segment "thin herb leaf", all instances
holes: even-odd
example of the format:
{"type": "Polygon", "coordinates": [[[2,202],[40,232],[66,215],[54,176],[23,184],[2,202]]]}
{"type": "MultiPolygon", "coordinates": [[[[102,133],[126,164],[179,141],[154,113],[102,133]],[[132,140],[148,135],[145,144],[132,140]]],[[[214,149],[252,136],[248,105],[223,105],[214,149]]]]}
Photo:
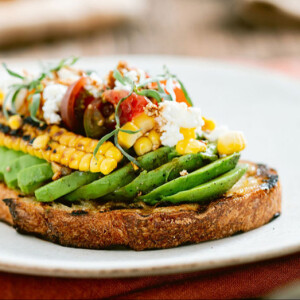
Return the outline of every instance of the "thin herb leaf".
{"type": "Polygon", "coordinates": [[[176,96],[174,92],[173,85],[173,80],[170,78],[169,78],[166,83],[166,89],[170,96],[172,101],[176,101],[176,96]]]}
{"type": "Polygon", "coordinates": [[[124,78],[121,73],[120,73],[118,69],[115,69],[113,73],[114,78],[118,81],[123,85],[125,86],[126,84],[126,82],[124,78]]]}
{"type": "Polygon", "coordinates": [[[14,91],[11,101],[11,104],[13,112],[14,112],[16,111],[15,104],[16,99],[19,93],[22,88],[20,87],[18,88],[14,91]]]}
{"type": "Polygon", "coordinates": [[[141,129],[135,131],[122,129],[123,128],[119,128],[119,131],[130,134],[135,134],[141,131],[141,129]]]}
{"type": "Polygon", "coordinates": [[[117,132],[114,137],[114,141],[115,145],[128,160],[132,162],[139,167],[141,167],[137,160],[129,154],[120,146],[118,142],[118,139],[117,132]]]}
{"type": "Polygon", "coordinates": [[[146,90],[137,91],[135,92],[139,95],[144,96],[151,98],[153,98],[157,100],[157,102],[161,102],[162,100],[162,98],[159,92],[155,90],[145,89],[146,90]]]}
{"type": "Polygon", "coordinates": [[[57,66],[50,69],[50,72],[56,72],[63,68],[63,67],[67,66],[71,66],[73,65],[78,61],[79,57],[73,57],[75,56],[71,57],[65,58],[60,61],[57,66]],[[72,61],[69,61],[70,60],[72,61]]]}
{"type": "Polygon", "coordinates": [[[180,81],[177,77],[178,84],[179,83],[182,90],[186,99],[191,106],[193,106],[193,103],[184,85],[181,80],[180,81]]]}
{"type": "Polygon", "coordinates": [[[158,76],[151,78],[149,78],[142,82],[136,85],[137,88],[140,88],[145,86],[151,83],[158,82],[161,80],[162,80],[166,79],[166,77],[162,75],[158,75],[158,76]]]}
{"type": "Polygon", "coordinates": [[[94,150],[93,155],[97,161],[96,155],[101,145],[109,139],[116,133],[118,129],[116,129],[111,132],[102,137],[97,144],[94,150]]]}
{"type": "Polygon", "coordinates": [[[3,66],[8,73],[9,74],[14,77],[24,80],[25,78],[25,77],[9,69],[5,63],[2,63],[3,66]]]}
{"type": "Polygon", "coordinates": [[[32,101],[30,107],[30,115],[32,120],[38,123],[41,123],[41,120],[37,119],[36,117],[38,109],[39,109],[41,96],[40,93],[35,93],[32,97],[32,101]]]}

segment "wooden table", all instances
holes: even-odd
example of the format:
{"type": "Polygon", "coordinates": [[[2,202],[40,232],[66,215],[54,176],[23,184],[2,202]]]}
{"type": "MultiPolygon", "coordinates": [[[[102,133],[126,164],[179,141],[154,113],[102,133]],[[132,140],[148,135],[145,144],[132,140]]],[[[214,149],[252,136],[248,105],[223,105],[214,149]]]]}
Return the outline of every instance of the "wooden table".
{"type": "Polygon", "coordinates": [[[32,57],[37,58],[64,57],[72,54],[83,56],[114,54],[167,54],[201,56],[222,58],[226,57],[243,58],[268,58],[297,56],[300,52],[300,38],[299,29],[270,29],[254,28],[242,23],[232,14],[233,0],[150,0],[149,7],[144,15],[138,16],[131,22],[111,28],[96,30],[87,34],[70,38],[44,41],[32,44],[20,45],[0,50],[0,59],[32,57]]]}

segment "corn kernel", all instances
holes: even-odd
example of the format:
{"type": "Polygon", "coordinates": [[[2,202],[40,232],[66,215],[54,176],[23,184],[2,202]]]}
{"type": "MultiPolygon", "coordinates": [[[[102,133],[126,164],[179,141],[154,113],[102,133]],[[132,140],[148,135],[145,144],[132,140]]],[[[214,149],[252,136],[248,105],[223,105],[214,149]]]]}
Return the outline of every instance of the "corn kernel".
{"type": "Polygon", "coordinates": [[[83,157],[86,153],[81,151],[76,151],[71,155],[69,163],[69,167],[73,169],[78,169],[79,167],[80,162],[83,157]]]}
{"type": "Polygon", "coordinates": [[[245,138],[242,132],[236,131],[230,131],[226,133],[219,137],[217,144],[217,149],[220,155],[228,155],[241,151],[246,148],[246,143],[245,138]]]}
{"type": "Polygon", "coordinates": [[[82,136],[75,135],[75,137],[70,139],[68,142],[68,145],[67,146],[71,148],[75,148],[76,144],[82,139],[82,136]]]}
{"type": "Polygon", "coordinates": [[[104,142],[100,147],[97,153],[98,155],[98,153],[104,155],[110,148],[114,146],[112,142],[108,141],[106,142],[104,142]]]}
{"type": "Polygon", "coordinates": [[[4,101],[5,96],[3,91],[4,90],[0,89],[0,104],[2,105],[4,101]]]}
{"type": "Polygon", "coordinates": [[[59,145],[52,150],[52,154],[50,156],[50,160],[55,162],[60,163],[62,155],[66,148],[67,147],[63,145],[59,145]]]}
{"type": "Polygon", "coordinates": [[[9,127],[13,130],[15,130],[19,129],[22,125],[22,118],[18,115],[14,115],[10,117],[9,116],[8,123],[9,127]]]}
{"type": "Polygon", "coordinates": [[[186,145],[185,154],[194,153],[202,152],[206,151],[207,146],[206,145],[206,144],[198,140],[194,139],[190,139],[186,145]]]}
{"type": "Polygon", "coordinates": [[[95,149],[98,142],[98,140],[91,139],[89,144],[88,144],[86,148],[86,152],[91,153],[93,153],[94,149],[95,149]]]}
{"type": "Polygon", "coordinates": [[[12,149],[12,140],[10,136],[5,136],[4,139],[4,146],[10,149],[11,147],[12,149]]]}
{"type": "MultiPolygon", "coordinates": [[[[132,134],[124,132],[119,131],[118,136],[118,141],[121,147],[128,149],[133,146],[136,141],[142,134],[140,131],[136,133],[132,134]]],[[[128,122],[120,129],[135,131],[139,130],[139,128],[132,122],[128,122]]]]}
{"type": "Polygon", "coordinates": [[[99,155],[97,158],[97,159],[93,156],[90,163],[90,172],[100,172],[100,168],[102,161],[106,158],[102,155],[99,155]]]}
{"type": "Polygon", "coordinates": [[[93,156],[93,154],[89,153],[87,154],[85,154],[82,158],[79,164],[79,170],[82,171],[89,171],[90,167],[90,163],[93,156]]]}
{"type": "Polygon", "coordinates": [[[186,139],[196,139],[196,135],[195,130],[197,128],[180,128],[180,133],[183,134],[185,140],[186,139]]]}
{"type": "Polygon", "coordinates": [[[138,115],[139,116],[134,117],[132,122],[139,128],[140,128],[142,133],[148,132],[149,131],[154,128],[155,124],[155,120],[154,118],[147,115],[144,112],[138,115]]]}
{"type": "Polygon", "coordinates": [[[70,159],[72,155],[76,150],[75,148],[66,148],[62,154],[61,160],[61,164],[66,165],[64,166],[68,166],[69,164],[70,159]]]}
{"type": "Polygon", "coordinates": [[[34,155],[35,156],[39,158],[43,158],[43,152],[45,152],[41,149],[34,149],[34,153],[33,151],[34,155]]]}
{"type": "Polygon", "coordinates": [[[52,136],[57,132],[61,130],[61,128],[59,127],[60,126],[54,125],[50,127],[49,135],[52,136]]]}
{"type": "Polygon", "coordinates": [[[50,137],[48,135],[44,134],[44,135],[37,136],[34,140],[32,145],[34,149],[46,149],[48,144],[50,140],[50,137]]]}
{"type": "Polygon", "coordinates": [[[12,137],[12,149],[16,151],[19,151],[20,149],[20,139],[15,137],[12,137]]]}
{"type": "Polygon", "coordinates": [[[69,143],[76,139],[77,137],[74,133],[68,132],[65,133],[59,137],[59,143],[66,146],[69,146],[69,143]]]}
{"type": "Polygon", "coordinates": [[[151,151],[153,145],[151,141],[148,137],[141,137],[135,142],[134,147],[134,149],[137,155],[141,156],[142,155],[151,151]]]}
{"type": "Polygon", "coordinates": [[[105,156],[105,157],[109,158],[113,158],[118,162],[120,162],[122,160],[123,156],[121,152],[117,147],[114,146],[110,148],[106,151],[105,156]]]}
{"type": "Polygon", "coordinates": [[[151,141],[153,146],[152,147],[153,150],[156,150],[161,144],[160,136],[158,132],[154,130],[151,130],[148,135],[148,137],[151,141]]]}
{"type": "Polygon", "coordinates": [[[106,175],[112,172],[117,166],[117,161],[115,159],[111,158],[105,158],[102,162],[100,166],[100,172],[105,175],[106,175]]]}
{"type": "Polygon", "coordinates": [[[204,118],[206,117],[202,117],[203,121],[204,121],[204,125],[202,126],[202,130],[205,131],[211,131],[215,129],[216,125],[214,121],[215,120],[209,119],[204,118]]]}
{"type": "Polygon", "coordinates": [[[75,148],[77,148],[79,150],[87,152],[85,150],[90,142],[90,139],[88,138],[82,138],[78,140],[75,146],[75,148]]]}
{"type": "Polygon", "coordinates": [[[186,139],[178,141],[178,143],[176,145],[176,151],[181,155],[185,154],[185,151],[187,146],[188,140],[184,140],[186,139]]]}
{"type": "Polygon", "coordinates": [[[20,151],[25,152],[27,152],[28,142],[22,139],[20,140],[20,144],[19,148],[20,146],[20,151]]]}

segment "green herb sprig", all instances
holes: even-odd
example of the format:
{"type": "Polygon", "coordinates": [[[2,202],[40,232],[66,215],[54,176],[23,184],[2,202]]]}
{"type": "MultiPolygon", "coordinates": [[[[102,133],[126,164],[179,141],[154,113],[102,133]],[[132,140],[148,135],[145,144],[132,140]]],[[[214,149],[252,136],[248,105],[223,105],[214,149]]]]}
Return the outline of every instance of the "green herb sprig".
{"type": "Polygon", "coordinates": [[[77,57],[68,57],[70,58],[65,58],[60,61],[57,65],[50,67],[46,70],[41,73],[39,77],[30,81],[28,78],[8,68],[6,64],[2,63],[4,68],[7,72],[11,76],[22,80],[23,82],[19,84],[13,84],[9,87],[9,91],[5,97],[2,109],[3,109],[3,113],[6,118],[9,118],[9,114],[6,108],[8,102],[11,96],[12,109],[12,113],[16,113],[15,102],[17,97],[19,93],[22,89],[27,89],[29,93],[27,99],[28,101],[32,99],[32,102],[30,106],[30,116],[35,122],[42,123],[42,121],[36,118],[36,115],[40,105],[41,93],[43,89],[42,80],[48,76],[51,77],[53,72],[57,72],[64,67],[71,66],[75,64],[79,58],[77,57]]]}

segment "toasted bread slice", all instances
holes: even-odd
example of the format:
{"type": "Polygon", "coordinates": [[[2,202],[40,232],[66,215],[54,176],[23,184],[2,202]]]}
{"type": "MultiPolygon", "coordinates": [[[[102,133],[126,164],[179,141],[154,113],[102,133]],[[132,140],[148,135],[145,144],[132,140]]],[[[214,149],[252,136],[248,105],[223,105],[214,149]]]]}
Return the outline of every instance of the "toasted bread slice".
{"type": "Polygon", "coordinates": [[[281,190],[276,171],[260,164],[248,163],[249,167],[248,171],[238,183],[221,198],[206,204],[183,204],[179,205],[150,207],[142,203],[131,204],[94,201],[87,200],[76,203],[40,203],[31,198],[25,197],[17,192],[7,188],[4,184],[0,184],[0,213],[0,219],[14,226],[18,232],[32,234],[53,242],[66,246],[99,249],[114,246],[125,246],[137,250],[160,248],[168,248],[188,243],[195,243],[227,237],[239,232],[249,231],[265,224],[281,213],[281,190]]]}

